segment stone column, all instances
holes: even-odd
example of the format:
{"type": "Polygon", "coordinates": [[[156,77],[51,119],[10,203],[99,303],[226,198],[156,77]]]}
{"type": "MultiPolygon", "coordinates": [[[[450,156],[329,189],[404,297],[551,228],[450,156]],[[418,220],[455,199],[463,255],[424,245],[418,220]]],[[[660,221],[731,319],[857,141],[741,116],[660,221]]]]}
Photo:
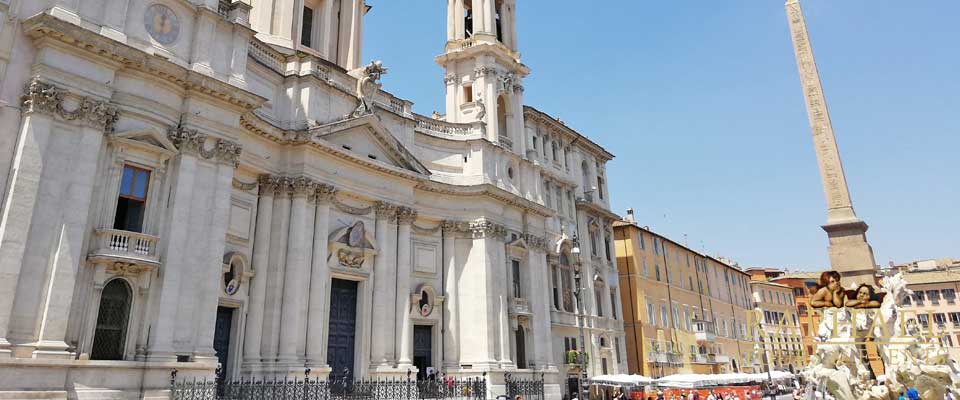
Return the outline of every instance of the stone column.
{"type": "Polygon", "coordinates": [[[484,31],[489,34],[495,38],[496,36],[496,18],[497,12],[495,2],[495,0],[481,0],[484,4],[484,31]]]}
{"type": "Polygon", "coordinates": [[[392,360],[392,354],[388,348],[388,342],[392,348],[391,338],[384,333],[394,326],[392,316],[395,312],[391,306],[394,302],[390,293],[395,283],[395,277],[387,263],[387,255],[391,250],[389,245],[392,228],[390,221],[396,219],[397,206],[384,202],[376,202],[375,207],[376,214],[375,231],[375,236],[377,255],[375,256],[373,278],[373,305],[372,332],[380,333],[371,337],[371,364],[373,368],[389,367],[392,360]]]}
{"type": "Polygon", "coordinates": [[[399,225],[398,234],[397,287],[397,316],[399,320],[397,324],[397,336],[399,343],[397,347],[399,351],[398,368],[404,369],[412,366],[413,330],[411,315],[411,234],[411,225],[417,217],[417,210],[406,207],[399,207],[397,216],[399,225]]]}
{"type": "Polygon", "coordinates": [[[278,362],[282,364],[281,368],[298,361],[299,355],[297,351],[298,337],[303,323],[300,312],[307,289],[309,268],[307,235],[308,225],[307,197],[315,188],[313,184],[308,178],[299,177],[292,180],[292,200],[289,230],[289,239],[287,245],[286,272],[284,278],[278,362]]]}
{"type": "Polygon", "coordinates": [[[269,274],[269,262],[270,236],[274,194],[277,184],[277,178],[262,174],[259,179],[259,186],[260,195],[258,201],[257,214],[252,261],[252,267],[255,272],[250,284],[248,311],[244,341],[244,362],[251,365],[260,363],[261,357],[261,341],[263,326],[266,285],[266,281],[269,274]]]}
{"type": "Polygon", "coordinates": [[[443,231],[442,244],[442,252],[446,277],[444,305],[445,309],[443,366],[447,369],[454,369],[459,367],[459,347],[460,343],[459,316],[459,310],[458,306],[459,300],[458,287],[459,281],[458,276],[456,252],[456,237],[458,230],[458,222],[446,220],[442,224],[443,231]]]}
{"type": "Polygon", "coordinates": [[[326,367],[326,350],[323,339],[327,318],[327,309],[326,300],[328,293],[328,284],[330,280],[327,263],[328,251],[328,234],[330,203],[337,190],[332,186],[324,184],[318,184],[316,190],[316,206],[314,226],[314,233],[308,311],[306,354],[308,367],[326,367]]]}
{"type": "Polygon", "coordinates": [[[290,179],[285,177],[279,177],[276,182],[273,205],[269,253],[269,273],[266,279],[267,286],[265,300],[264,323],[261,341],[261,357],[264,362],[275,362],[278,354],[280,316],[281,308],[285,267],[286,247],[290,213],[290,179]]]}
{"type": "Polygon", "coordinates": [[[326,60],[333,60],[335,49],[331,48],[333,40],[332,40],[337,32],[334,28],[333,19],[334,16],[333,1],[323,1],[321,15],[322,19],[320,29],[322,29],[321,34],[321,52],[326,60]]]}
{"type": "Polygon", "coordinates": [[[453,17],[454,21],[454,35],[452,38],[456,40],[463,40],[465,37],[465,10],[463,0],[452,0],[454,3],[453,17]]]}

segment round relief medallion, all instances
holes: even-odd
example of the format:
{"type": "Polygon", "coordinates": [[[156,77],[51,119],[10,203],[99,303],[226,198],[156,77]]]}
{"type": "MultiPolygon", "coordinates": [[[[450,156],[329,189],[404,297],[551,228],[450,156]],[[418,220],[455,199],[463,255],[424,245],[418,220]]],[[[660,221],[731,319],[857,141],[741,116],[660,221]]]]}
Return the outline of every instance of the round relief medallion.
{"type": "Polygon", "coordinates": [[[153,4],[145,10],[144,19],[145,28],[152,38],[161,44],[167,45],[174,42],[178,37],[180,30],[180,23],[178,17],[174,11],[165,5],[159,4],[153,4]]]}

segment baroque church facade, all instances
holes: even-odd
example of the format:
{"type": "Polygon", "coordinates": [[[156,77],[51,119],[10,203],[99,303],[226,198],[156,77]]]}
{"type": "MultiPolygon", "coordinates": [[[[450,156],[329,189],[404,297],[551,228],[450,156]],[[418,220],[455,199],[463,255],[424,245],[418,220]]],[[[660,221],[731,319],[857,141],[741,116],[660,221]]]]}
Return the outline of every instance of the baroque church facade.
{"type": "Polygon", "coordinates": [[[558,119],[523,103],[523,80],[530,72],[517,51],[515,0],[448,0],[447,41],[436,61],[445,71],[446,113],[428,117],[412,112],[412,103],[385,91],[379,79],[388,69],[378,62],[362,63],[363,16],[371,9],[361,0],[0,0],[0,127],[0,195],[0,398],[164,398],[174,368],[181,377],[236,377],[304,376],[389,377],[431,371],[468,376],[487,374],[493,393],[503,392],[504,375],[545,377],[547,397],[560,398],[580,372],[567,352],[586,347],[589,375],[627,372],[614,254],[605,166],[614,156],[558,119]],[[583,319],[578,317],[575,276],[581,279],[583,319]]]}

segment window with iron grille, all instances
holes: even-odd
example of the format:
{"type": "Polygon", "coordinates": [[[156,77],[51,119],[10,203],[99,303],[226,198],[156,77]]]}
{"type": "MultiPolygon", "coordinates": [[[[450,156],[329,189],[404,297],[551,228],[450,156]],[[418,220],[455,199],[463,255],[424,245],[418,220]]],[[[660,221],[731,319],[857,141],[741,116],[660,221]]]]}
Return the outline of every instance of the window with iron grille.
{"type": "Polygon", "coordinates": [[[122,279],[113,279],[104,286],[101,294],[100,303],[93,343],[90,358],[96,360],[123,360],[127,323],[128,322],[131,297],[131,290],[128,284],[122,279]]]}

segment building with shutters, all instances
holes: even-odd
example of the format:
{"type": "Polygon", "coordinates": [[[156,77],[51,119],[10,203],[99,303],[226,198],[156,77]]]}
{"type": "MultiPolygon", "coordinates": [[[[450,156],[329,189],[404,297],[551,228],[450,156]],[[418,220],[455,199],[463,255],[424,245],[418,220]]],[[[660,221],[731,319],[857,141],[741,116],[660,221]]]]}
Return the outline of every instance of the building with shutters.
{"type": "Polygon", "coordinates": [[[748,334],[749,315],[753,307],[749,275],[728,260],[705,255],[637,223],[629,209],[627,219],[614,223],[615,246],[619,271],[621,301],[623,305],[628,367],[631,373],[652,377],[659,377],[680,373],[722,373],[759,371],[760,362],[753,337],[748,334]]]}
{"type": "Polygon", "coordinates": [[[523,103],[523,80],[531,71],[519,59],[514,0],[448,0],[446,38],[421,45],[441,47],[447,113],[430,117],[414,113],[412,103],[387,91],[380,80],[388,68],[361,55],[364,16],[371,8],[361,0],[0,0],[0,172],[0,356],[0,398],[164,398],[174,368],[181,378],[212,377],[217,367],[224,378],[285,376],[366,377],[425,376],[428,369],[465,377],[487,373],[491,394],[503,393],[504,376],[545,377],[547,398],[559,399],[580,367],[566,363],[567,348],[585,348],[590,374],[626,372],[611,225],[605,167],[614,155],[558,119],[523,103]],[[584,275],[583,304],[571,304],[570,270],[584,275]],[[570,343],[583,325],[587,343],[570,343]],[[578,237],[580,257],[570,254],[578,237]]]}

